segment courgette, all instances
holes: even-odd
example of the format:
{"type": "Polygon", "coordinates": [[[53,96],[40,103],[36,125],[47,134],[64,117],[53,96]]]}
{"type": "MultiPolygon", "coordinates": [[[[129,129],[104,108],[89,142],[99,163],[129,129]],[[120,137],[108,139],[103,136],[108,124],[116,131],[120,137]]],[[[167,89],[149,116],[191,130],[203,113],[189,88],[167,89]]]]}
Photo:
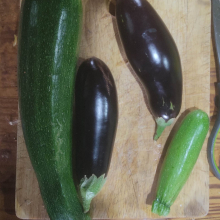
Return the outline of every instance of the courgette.
{"type": "Polygon", "coordinates": [[[82,7],[81,0],[23,0],[20,17],[19,35],[18,64],[19,100],[20,112],[23,132],[28,152],[37,177],[41,193],[46,209],[51,220],[77,220],[90,219],[89,216],[85,215],[77,195],[73,180],[72,169],[72,117],[74,82],[79,42],[82,23],[82,7]]]}
{"type": "Polygon", "coordinates": [[[174,136],[171,142],[165,157],[160,174],[158,182],[158,187],[157,191],[156,198],[153,203],[152,208],[152,212],[161,215],[159,216],[164,216],[168,215],[170,211],[170,207],[174,202],[178,195],[188,178],[197,160],[208,132],[209,126],[209,119],[206,113],[201,110],[194,110],[187,115],[182,122],[178,130],[174,136]]]}

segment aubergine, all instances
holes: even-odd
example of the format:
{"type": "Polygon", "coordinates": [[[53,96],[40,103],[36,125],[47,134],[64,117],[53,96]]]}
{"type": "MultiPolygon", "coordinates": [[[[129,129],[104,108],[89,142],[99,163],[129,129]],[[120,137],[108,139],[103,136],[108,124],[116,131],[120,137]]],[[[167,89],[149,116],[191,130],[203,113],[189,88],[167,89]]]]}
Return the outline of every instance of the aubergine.
{"type": "Polygon", "coordinates": [[[75,179],[78,189],[84,210],[84,212],[88,212],[90,208],[90,204],[93,199],[101,189],[106,181],[106,177],[109,169],[114,142],[116,134],[118,119],[118,103],[116,87],[113,77],[109,69],[104,62],[97,58],[93,57],[84,61],[80,66],[76,77],[75,92],[75,162],[75,179]]]}
{"type": "Polygon", "coordinates": [[[179,53],[176,45],[168,29],[160,17],[147,0],[116,0],[116,19],[120,37],[124,50],[128,60],[144,88],[146,92],[149,109],[155,119],[157,126],[156,133],[154,137],[155,141],[159,138],[166,126],[171,125],[179,113],[181,108],[182,98],[182,71],[179,53]]]}

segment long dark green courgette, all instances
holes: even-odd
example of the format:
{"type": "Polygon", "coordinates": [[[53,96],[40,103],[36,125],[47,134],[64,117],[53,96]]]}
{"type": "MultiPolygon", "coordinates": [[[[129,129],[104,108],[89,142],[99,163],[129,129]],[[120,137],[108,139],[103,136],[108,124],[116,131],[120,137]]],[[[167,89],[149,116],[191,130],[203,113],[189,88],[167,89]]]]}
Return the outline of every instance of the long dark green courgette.
{"type": "Polygon", "coordinates": [[[197,160],[205,139],[208,132],[209,126],[209,119],[206,113],[200,110],[194,110],[187,115],[182,122],[178,130],[174,136],[171,142],[164,160],[160,174],[158,184],[157,194],[152,206],[152,212],[160,215],[164,216],[168,215],[170,211],[170,207],[174,202],[178,195],[180,191],[186,182],[197,160]]]}
{"type": "Polygon", "coordinates": [[[80,36],[82,15],[82,9],[81,0],[23,0],[20,17],[18,63],[19,97],[20,110],[22,125],[25,141],[30,158],[38,180],[41,193],[47,211],[51,220],[76,220],[91,219],[85,214],[79,201],[73,181],[71,152],[72,146],[72,114],[74,82],[79,40],[80,36]]]}

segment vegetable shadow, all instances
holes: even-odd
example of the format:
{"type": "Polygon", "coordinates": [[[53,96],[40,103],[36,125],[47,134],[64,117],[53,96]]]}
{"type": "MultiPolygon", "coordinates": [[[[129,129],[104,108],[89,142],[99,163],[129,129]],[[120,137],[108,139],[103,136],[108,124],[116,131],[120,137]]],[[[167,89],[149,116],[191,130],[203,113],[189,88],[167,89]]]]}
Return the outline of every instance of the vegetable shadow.
{"type": "Polygon", "coordinates": [[[181,114],[175,123],[175,124],[171,131],[165,144],[159,161],[156,171],[153,183],[152,184],[151,192],[147,195],[146,202],[146,204],[151,205],[156,197],[156,194],[158,182],[159,177],[161,168],[162,168],[163,162],[165,158],[166,153],[170,144],[172,140],[172,139],[179,128],[182,122],[186,115],[192,111],[198,109],[194,107],[186,110],[181,114]]]}

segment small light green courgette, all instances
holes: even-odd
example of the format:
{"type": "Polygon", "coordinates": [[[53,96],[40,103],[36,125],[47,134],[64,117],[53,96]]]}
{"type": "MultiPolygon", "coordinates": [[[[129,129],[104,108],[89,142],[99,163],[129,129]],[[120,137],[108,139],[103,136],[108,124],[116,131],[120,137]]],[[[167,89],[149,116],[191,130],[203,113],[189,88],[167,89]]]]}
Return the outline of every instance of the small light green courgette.
{"type": "Polygon", "coordinates": [[[152,208],[152,212],[162,216],[168,215],[170,211],[170,207],[174,202],[178,195],[188,178],[197,160],[208,132],[209,126],[209,119],[207,114],[201,110],[194,110],[187,115],[182,122],[178,130],[174,136],[171,142],[164,160],[160,173],[156,198],[153,203],[152,208]]]}

